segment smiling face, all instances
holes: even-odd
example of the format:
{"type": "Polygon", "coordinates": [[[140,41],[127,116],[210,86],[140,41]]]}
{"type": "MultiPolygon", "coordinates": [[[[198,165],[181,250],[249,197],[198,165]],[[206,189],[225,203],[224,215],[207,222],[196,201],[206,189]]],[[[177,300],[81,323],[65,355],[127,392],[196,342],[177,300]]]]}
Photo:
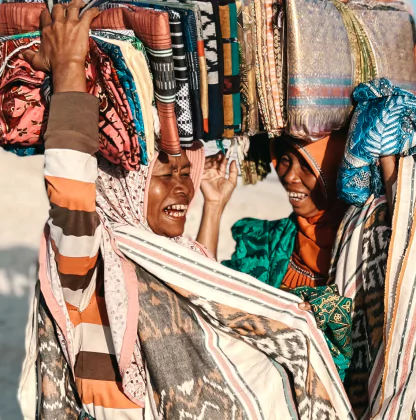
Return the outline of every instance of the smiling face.
{"type": "Polygon", "coordinates": [[[278,162],[276,170],[279,178],[288,195],[295,214],[302,217],[315,217],[320,211],[325,209],[326,201],[319,182],[306,160],[293,148],[286,148],[278,159],[278,162]]]}
{"type": "Polygon", "coordinates": [[[161,153],[158,158],[155,164],[152,172],[148,195],[147,216],[148,223],[153,232],[159,235],[171,238],[179,236],[183,234],[185,225],[187,209],[194,195],[194,187],[190,175],[191,165],[184,150],[182,153],[180,157],[174,157],[161,153]]]}

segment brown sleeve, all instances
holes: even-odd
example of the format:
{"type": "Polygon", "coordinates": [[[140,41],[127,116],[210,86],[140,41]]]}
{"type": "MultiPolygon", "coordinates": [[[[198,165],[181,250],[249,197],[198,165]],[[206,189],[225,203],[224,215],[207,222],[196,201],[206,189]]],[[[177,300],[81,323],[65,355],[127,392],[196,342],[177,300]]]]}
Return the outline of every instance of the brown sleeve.
{"type": "Polygon", "coordinates": [[[99,99],[87,93],[79,92],[56,93],[52,97],[48,122],[47,130],[45,134],[46,149],[56,148],[60,149],[65,148],[81,151],[92,155],[98,151],[98,133],[99,111],[99,99]]]}
{"type": "Polygon", "coordinates": [[[97,263],[101,233],[101,225],[96,209],[96,193],[95,182],[98,172],[95,154],[98,150],[98,126],[99,104],[97,98],[85,93],[72,92],[56,94],[52,97],[49,120],[46,134],[45,167],[45,177],[51,209],[49,215],[50,238],[66,302],[78,307],[83,292],[90,282],[97,263]]]}

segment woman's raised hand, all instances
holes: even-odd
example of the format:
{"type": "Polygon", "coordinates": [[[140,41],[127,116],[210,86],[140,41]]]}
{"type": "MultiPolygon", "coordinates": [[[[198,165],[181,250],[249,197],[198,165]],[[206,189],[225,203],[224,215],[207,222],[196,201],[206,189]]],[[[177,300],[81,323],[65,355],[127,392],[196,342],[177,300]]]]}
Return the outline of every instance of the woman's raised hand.
{"type": "Polygon", "coordinates": [[[89,44],[89,30],[92,22],[99,14],[99,9],[91,8],[79,19],[79,12],[86,4],[81,0],[73,0],[68,5],[58,4],[54,6],[51,15],[47,9],[43,10],[40,20],[42,31],[41,43],[38,53],[28,50],[20,55],[36,70],[52,73],[54,93],[73,91],[86,92],[85,61],[89,44]]]}
{"type": "Polygon", "coordinates": [[[235,161],[232,162],[230,166],[228,179],[226,175],[228,160],[223,154],[218,154],[214,156],[207,158],[205,162],[204,174],[202,179],[201,188],[205,201],[205,205],[214,205],[219,207],[219,209],[223,210],[230,198],[237,184],[238,171],[237,166],[235,161]]]}

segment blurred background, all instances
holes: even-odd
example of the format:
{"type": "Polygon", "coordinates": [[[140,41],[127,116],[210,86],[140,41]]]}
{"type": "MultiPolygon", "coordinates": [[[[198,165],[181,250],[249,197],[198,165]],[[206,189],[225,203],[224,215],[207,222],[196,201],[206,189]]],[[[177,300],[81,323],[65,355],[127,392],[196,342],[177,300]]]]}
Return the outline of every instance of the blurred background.
{"type": "MultiPolygon", "coordinates": [[[[21,415],[17,404],[16,395],[21,365],[24,355],[24,338],[30,298],[36,281],[36,266],[38,246],[48,210],[48,203],[43,180],[43,156],[26,157],[21,158],[0,149],[0,324],[0,420],[21,420],[21,415]]],[[[231,225],[242,217],[253,217],[272,220],[287,216],[291,210],[287,196],[273,171],[265,180],[255,185],[243,186],[240,178],[239,183],[223,216],[221,226],[219,248],[219,260],[228,259],[234,250],[234,244],[231,234],[231,225]]],[[[198,193],[188,216],[186,233],[194,238],[197,234],[202,211],[203,197],[198,193]]]]}

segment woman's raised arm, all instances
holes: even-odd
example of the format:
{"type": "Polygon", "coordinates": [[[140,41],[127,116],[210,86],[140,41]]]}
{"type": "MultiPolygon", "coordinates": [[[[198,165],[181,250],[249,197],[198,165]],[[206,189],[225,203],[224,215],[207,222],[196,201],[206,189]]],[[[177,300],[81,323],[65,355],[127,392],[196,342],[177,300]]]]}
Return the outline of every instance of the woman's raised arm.
{"type": "Polygon", "coordinates": [[[92,9],[84,15],[82,19],[78,19],[80,8],[85,4],[80,0],[75,0],[67,6],[57,4],[50,15],[46,9],[41,15],[42,32],[42,42],[38,53],[28,51],[22,55],[36,70],[52,73],[53,91],[47,130],[45,134],[45,178],[51,207],[49,215],[50,241],[55,254],[55,258],[66,301],[76,306],[79,305],[83,290],[87,287],[96,268],[101,236],[101,228],[95,202],[95,181],[97,177],[97,162],[95,154],[98,150],[98,99],[86,93],[85,60],[88,50],[90,23],[98,13],[97,9],[92,9]]]}

